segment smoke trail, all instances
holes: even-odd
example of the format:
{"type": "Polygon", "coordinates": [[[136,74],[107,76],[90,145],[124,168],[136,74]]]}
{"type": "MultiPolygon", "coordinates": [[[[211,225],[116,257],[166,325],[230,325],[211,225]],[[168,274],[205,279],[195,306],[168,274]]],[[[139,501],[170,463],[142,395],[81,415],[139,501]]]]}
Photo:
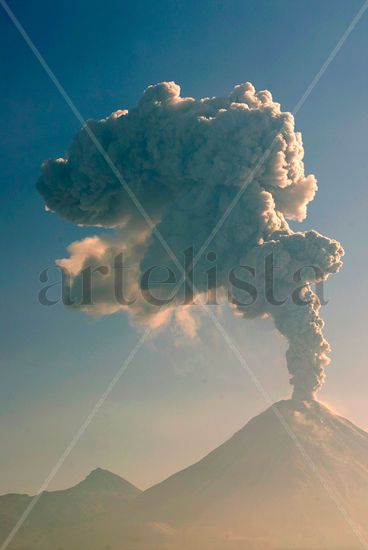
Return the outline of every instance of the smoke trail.
{"type": "Polygon", "coordinates": [[[311,285],[324,280],[330,275],[338,271],[342,264],[343,249],[338,242],[327,238],[314,231],[302,233],[294,233],[290,231],[285,234],[273,234],[274,239],[253,249],[246,259],[248,264],[256,266],[259,277],[267,278],[267,271],[261,269],[265,264],[265,257],[272,258],[274,268],[272,272],[273,280],[273,297],[267,296],[268,285],[263,281],[261,288],[265,289],[252,306],[236,306],[237,310],[245,317],[271,316],[277,329],[287,338],[289,345],[286,355],[288,369],[291,376],[291,383],[294,387],[294,396],[300,398],[312,398],[325,380],[324,369],[330,362],[328,355],[330,347],[322,332],[324,324],[320,316],[320,301],[317,295],[312,289],[311,285]]]}

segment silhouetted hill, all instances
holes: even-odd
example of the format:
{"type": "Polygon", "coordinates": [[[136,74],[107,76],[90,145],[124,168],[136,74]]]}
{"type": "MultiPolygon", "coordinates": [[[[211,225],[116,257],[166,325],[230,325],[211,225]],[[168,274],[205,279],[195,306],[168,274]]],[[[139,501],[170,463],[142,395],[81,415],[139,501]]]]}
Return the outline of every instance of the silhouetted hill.
{"type": "Polygon", "coordinates": [[[129,482],[117,475],[101,468],[97,468],[91,472],[86,478],[76,485],[71,488],[66,490],[70,494],[83,491],[84,492],[97,491],[101,493],[106,492],[110,494],[112,493],[120,495],[120,497],[129,498],[135,498],[141,491],[129,482]]]}
{"type": "MultiPolygon", "coordinates": [[[[98,522],[100,516],[113,512],[117,509],[123,512],[128,502],[139,494],[140,490],[130,483],[119,476],[108,471],[98,468],[90,473],[86,478],[76,485],[68,489],[48,492],[43,493],[13,543],[14,547],[25,548],[39,539],[52,535],[53,530],[65,529],[69,530],[90,520],[98,522]],[[27,540],[27,544],[23,546],[21,540],[27,540]]],[[[0,532],[1,540],[5,539],[17,520],[31,501],[32,497],[28,495],[7,494],[0,497],[0,532]]]]}

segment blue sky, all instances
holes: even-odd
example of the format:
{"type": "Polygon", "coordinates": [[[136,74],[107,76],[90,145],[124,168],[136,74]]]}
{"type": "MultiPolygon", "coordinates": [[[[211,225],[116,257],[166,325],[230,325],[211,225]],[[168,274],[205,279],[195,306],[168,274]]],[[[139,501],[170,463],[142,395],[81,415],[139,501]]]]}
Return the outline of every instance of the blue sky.
{"type": "MultiPolygon", "coordinates": [[[[43,159],[62,155],[80,125],[4,12],[0,12],[1,47],[1,206],[3,261],[0,275],[3,301],[1,320],[1,439],[6,449],[0,460],[2,475],[0,491],[35,491],[140,335],[123,314],[92,321],[83,314],[67,311],[62,306],[44,307],[38,304],[39,273],[64,255],[68,243],[97,231],[76,227],[45,212],[34,185],[43,159]]],[[[249,80],[259,89],[269,88],[284,110],[292,110],[363,2],[359,1],[233,1],[91,2],[67,0],[61,3],[13,1],[9,4],[85,118],[102,118],[115,109],[133,107],[147,84],[173,79],[181,85],[183,95],[200,96],[227,94],[235,84],[249,80]]],[[[265,406],[256,389],[210,326],[203,326],[200,344],[182,344],[170,330],[146,344],[54,481],[55,488],[71,484],[96,466],[108,467],[141,486],[150,484],[205,454],[265,406]]],[[[365,14],[296,117],[296,127],[303,132],[306,170],[317,175],[319,191],[301,228],[312,228],[341,241],[346,250],[344,269],[326,285],[329,304],[323,309],[327,335],[334,349],[322,398],[365,428],[368,424],[366,401],[366,279],[367,259],[365,254],[367,147],[367,18],[365,14]]],[[[287,398],[289,391],[283,354],[284,345],[268,323],[243,323],[224,313],[224,323],[274,399],[287,398]]]]}

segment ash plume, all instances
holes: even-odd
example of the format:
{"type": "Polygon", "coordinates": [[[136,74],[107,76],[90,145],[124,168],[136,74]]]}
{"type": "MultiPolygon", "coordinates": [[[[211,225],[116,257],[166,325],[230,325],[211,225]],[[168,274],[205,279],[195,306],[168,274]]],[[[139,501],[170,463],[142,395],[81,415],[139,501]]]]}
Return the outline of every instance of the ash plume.
{"type": "MultiPolygon", "coordinates": [[[[294,233],[287,220],[302,221],[306,216],[308,203],[313,200],[317,188],[315,176],[304,173],[302,137],[295,129],[292,113],[283,112],[268,90],[258,91],[249,83],[236,86],[228,97],[193,98],[180,96],[180,87],[173,82],[164,82],[147,88],[137,106],[129,110],[119,110],[102,120],[87,123],[178,259],[188,247],[199,250],[240,189],[244,186],[244,192],[210,245],[217,258],[218,272],[216,287],[230,291],[227,274],[236,265],[258,266],[257,278],[267,278],[260,266],[271,253],[274,263],[274,292],[281,296],[290,296],[297,283],[300,288],[299,303],[287,299],[283,304],[271,302],[264,289],[254,303],[245,304],[237,290],[231,289],[232,304],[235,312],[246,318],[271,316],[277,328],[288,340],[287,362],[295,397],[311,398],[324,381],[324,368],[329,362],[329,346],[322,333],[323,322],[320,316],[320,301],[312,286],[339,270],[343,253],[340,243],[312,231],[294,233]],[[265,161],[256,169],[263,155],[265,161]]],[[[149,266],[161,264],[177,269],[88,135],[84,128],[74,138],[64,158],[48,160],[43,164],[37,186],[48,208],[74,224],[114,228],[114,235],[93,237],[71,244],[70,258],[59,260],[59,265],[70,271],[73,286],[79,286],[81,272],[86,265],[104,263],[123,249],[133,266],[129,272],[127,284],[130,292],[138,289],[140,276],[149,266]]],[[[160,326],[175,314],[189,325],[188,331],[193,332],[189,314],[178,314],[179,296],[159,311],[141,300],[127,307],[111,300],[111,276],[98,279],[97,288],[99,302],[94,309],[103,315],[126,309],[137,321],[160,326]]],[[[199,293],[206,292],[208,262],[205,251],[199,259],[193,282],[199,293]]]]}

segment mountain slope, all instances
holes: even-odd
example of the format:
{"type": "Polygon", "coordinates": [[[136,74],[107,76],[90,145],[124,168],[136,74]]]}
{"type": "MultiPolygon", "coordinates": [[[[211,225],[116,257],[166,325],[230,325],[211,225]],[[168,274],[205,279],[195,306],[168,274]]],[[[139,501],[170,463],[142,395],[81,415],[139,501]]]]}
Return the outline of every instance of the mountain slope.
{"type": "MultiPolygon", "coordinates": [[[[73,487],[63,490],[48,492],[44,492],[10,547],[31,548],[33,543],[38,545],[38,541],[53,535],[53,530],[72,530],[75,526],[78,530],[82,524],[89,521],[98,522],[101,515],[112,513],[118,509],[123,513],[129,501],[139,494],[140,490],[124,479],[106,470],[98,468],[90,473],[85,479],[73,487]]],[[[4,540],[32,499],[29,495],[8,494],[0,497],[0,541],[4,540]]]]}
{"type": "Polygon", "coordinates": [[[317,401],[305,402],[290,400],[280,402],[252,420],[229,440],[196,464],[178,473],[140,495],[135,504],[142,515],[142,521],[163,522],[181,528],[232,533],[232,537],[250,537],[254,540],[267,540],[269,544],[289,548],[361,548],[361,542],[354,530],[359,530],[353,523],[366,527],[368,515],[368,434],[345,419],[338,416],[317,401]]]}
{"type": "MultiPolygon", "coordinates": [[[[287,400],[278,403],[255,418],[226,442],[195,464],[142,493],[110,473],[91,474],[80,484],[69,490],[43,495],[31,516],[31,523],[19,533],[9,550],[83,550],[101,550],[107,548],[114,550],[354,550],[368,547],[367,525],[368,511],[368,434],[316,401],[287,400]],[[51,514],[49,509],[62,511],[60,517],[51,514]],[[98,502],[91,504],[91,495],[98,502]]],[[[2,500],[14,498],[9,495],[0,498],[0,510],[2,500]]]]}
{"type": "Polygon", "coordinates": [[[126,503],[139,494],[140,490],[122,478],[106,470],[98,468],[90,473],[84,480],[75,486],[65,490],[44,492],[30,518],[34,526],[42,526],[47,518],[48,527],[59,526],[63,524],[77,523],[88,518],[113,510],[117,507],[125,507],[126,503]]]}

